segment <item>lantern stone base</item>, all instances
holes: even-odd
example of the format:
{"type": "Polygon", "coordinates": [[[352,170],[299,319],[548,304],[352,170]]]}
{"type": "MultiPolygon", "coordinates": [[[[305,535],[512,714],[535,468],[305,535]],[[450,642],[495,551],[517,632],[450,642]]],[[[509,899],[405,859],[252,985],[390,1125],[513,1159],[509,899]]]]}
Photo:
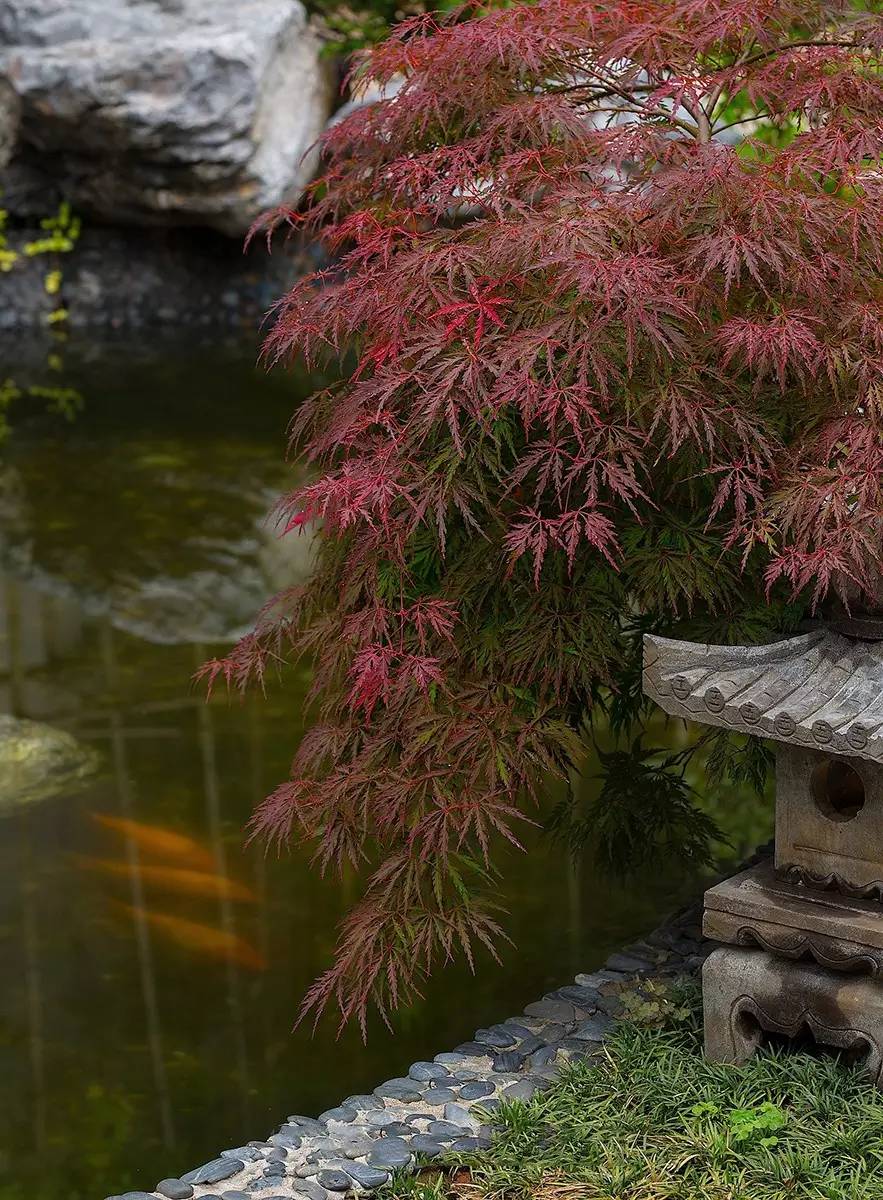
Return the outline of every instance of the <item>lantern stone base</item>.
{"type": "Polygon", "coordinates": [[[862,1058],[864,1067],[876,1086],[883,1087],[883,986],[868,975],[834,973],[814,963],[784,959],[759,949],[746,949],[726,946],[711,953],[703,968],[705,1054],[713,1061],[738,1064],[750,1058],[761,1044],[765,1033],[791,1038],[808,1033],[820,1044],[855,1053],[862,1058]]]}
{"type": "Polygon", "coordinates": [[[703,932],[707,938],[736,946],[762,949],[783,958],[811,960],[832,971],[865,974],[883,979],[883,906],[878,901],[845,896],[832,891],[817,890],[778,877],[771,860],[767,859],[708,890],[705,895],[703,932]]]}

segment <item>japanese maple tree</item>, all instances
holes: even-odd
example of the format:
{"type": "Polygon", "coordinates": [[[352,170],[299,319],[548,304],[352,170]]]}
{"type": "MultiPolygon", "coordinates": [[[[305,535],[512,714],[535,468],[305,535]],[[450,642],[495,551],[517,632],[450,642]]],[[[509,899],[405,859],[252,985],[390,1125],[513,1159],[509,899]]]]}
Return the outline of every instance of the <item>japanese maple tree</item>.
{"type": "MultiPolygon", "coordinates": [[[[280,843],[294,834],[314,843],[321,869],[348,861],[367,870],[364,893],[342,926],[336,959],[306,997],[305,1012],[336,1001],[344,1020],[409,999],[434,963],[503,937],[486,885],[494,847],[544,811],[547,777],[572,778],[593,718],[633,730],[641,723],[640,632],[649,628],[717,640],[770,638],[826,596],[868,593],[879,567],[883,505],[883,174],[883,23],[876,6],[797,0],[539,0],[537,4],[408,20],[357,66],[358,78],[387,88],[389,98],[353,112],[323,136],[324,170],[301,211],[270,214],[264,225],[301,224],[322,240],[335,265],[297,284],[279,304],[265,350],[272,361],[302,353],[310,363],[356,356],[351,377],[314,397],[296,413],[292,434],[317,469],[312,481],[279,502],[288,537],[310,524],[321,546],[313,582],[276,598],[251,636],[206,672],[240,684],[301,652],[315,664],[315,723],[297,751],[291,774],[255,813],[254,830],[280,843]]],[[[598,831],[616,861],[616,826],[637,853],[671,849],[701,859],[711,828],[670,773],[632,746],[583,824],[598,831]],[[628,758],[641,785],[621,781],[628,758]]],[[[568,826],[568,800],[553,819],[568,826]]]]}

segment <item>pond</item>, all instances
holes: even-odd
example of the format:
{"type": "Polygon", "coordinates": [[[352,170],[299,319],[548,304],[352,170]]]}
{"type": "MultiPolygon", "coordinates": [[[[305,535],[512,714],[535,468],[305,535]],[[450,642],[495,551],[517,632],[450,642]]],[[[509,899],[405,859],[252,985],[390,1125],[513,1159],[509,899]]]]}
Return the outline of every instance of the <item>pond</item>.
{"type": "Polygon", "coordinates": [[[299,734],[306,671],[291,675],[265,699],[206,701],[189,683],[193,669],[247,623],[272,588],[308,569],[304,540],[284,552],[263,516],[289,470],[281,463],[285,423],[308,379],[258,374],[249,348],[169,350],[158,362],[129,347],[114,347],[68,368],[84,402],[72,421],[43,411],[14,422],[0,477],[0,698],[4,711],[74,736],[91,775],[0,789],[0,1041],[4,1069],[0,1073],[0,1199],[83,1200],[156,1184],[250,1138],[264,1136],[290,1113],[313,1114],[467,1038],[475,1028],[514,1013],[543,992],[595,967],[617,946],[652,927],[702,882],[662,873],[631,887],[610,885],[538,834],[529,855],[509,855],[501,896],[516,945],[503,951],[503,965],[481,959],[474,977],[459,966],[437,974],[420,1003],[398,1015],[392,1033],[376,1022],[365,1045],[354,1031],[292,1029],[299,999],[331,954],[337,922],[358,889],[358,879],[319,880],[300,851],[276,859],[245,843],[243,828],[255,803],[284,776],[299,734]]]}

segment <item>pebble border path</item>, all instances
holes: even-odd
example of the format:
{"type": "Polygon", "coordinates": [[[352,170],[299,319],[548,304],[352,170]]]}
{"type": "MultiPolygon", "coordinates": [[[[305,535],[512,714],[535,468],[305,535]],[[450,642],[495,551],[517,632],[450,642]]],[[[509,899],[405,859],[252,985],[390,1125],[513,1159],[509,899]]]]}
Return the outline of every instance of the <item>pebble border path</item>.
{"type": "MultiPolygon", "coordinates": [[[[382,1082],[371,1095],[353,1095],[315,1118],[294,1114],[268,1139],[221,1151],[218,1157],[179,1177],[160,1180],[154,1192],[132,1191],[106,1200],[341,1200],[344,1196],[369,1192],[385,1183],[393,1170],[448,1151],[472,1151],[490,1146],[492,1131],[470,1111],[493,1112],[503,1100],[528,1100],[554,1082],[561,1063],[593,1054],[614,1024],[620,1006],[616,987],[634,979],[665,978],[695,974],[715,945],[701,937],[701,900],[680,911],[647,936],[610,956],[601,970],[585,975],[528,1005],[522,1015],[476,1031],[473,1039],[410,1068],[407,1076],[382,1082]]],[[[766,846],[744,866],[751,865],[770,849],[766,846]]]]}

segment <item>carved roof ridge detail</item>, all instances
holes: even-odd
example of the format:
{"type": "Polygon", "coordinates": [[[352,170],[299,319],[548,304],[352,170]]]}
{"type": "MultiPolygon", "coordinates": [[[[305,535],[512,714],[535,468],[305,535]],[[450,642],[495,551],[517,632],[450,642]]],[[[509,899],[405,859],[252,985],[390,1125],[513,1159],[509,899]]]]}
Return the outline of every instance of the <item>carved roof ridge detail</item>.
{"type": "Polygon", "coordinates": [[[821,629],[763,646],[730,646],[692,643],[645,634],[643,688],[666,712],[690,720],[776,740],[883,763],[883,642],[861,642],[821,629]]]}

